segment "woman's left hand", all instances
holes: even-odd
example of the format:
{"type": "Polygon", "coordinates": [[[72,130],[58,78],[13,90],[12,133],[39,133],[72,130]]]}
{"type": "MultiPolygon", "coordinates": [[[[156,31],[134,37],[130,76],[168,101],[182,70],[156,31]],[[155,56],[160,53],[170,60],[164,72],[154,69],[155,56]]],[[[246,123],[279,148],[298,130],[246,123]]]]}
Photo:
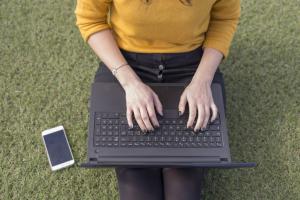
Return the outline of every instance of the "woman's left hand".
{"type": "Polygon", "coordinates": [[[188,102],[189,111],[189,115],[187,124],[187,128],[192,128],[196,115],[196,113],[198,113],[198,117],[194,129],[195,132],[199,131],[200,128],[205,128],[208,122],[211,115],[212,110],[212,114],[211,121],[215,120],[217,116],[217,108],[212,97],[211,84],[209,81],[191,81],[187,87],[185,89],[182,94],[180,98],[179,104],[179,108],[178,108],[181,115],[184,113],[186,104],[188,102]]]}

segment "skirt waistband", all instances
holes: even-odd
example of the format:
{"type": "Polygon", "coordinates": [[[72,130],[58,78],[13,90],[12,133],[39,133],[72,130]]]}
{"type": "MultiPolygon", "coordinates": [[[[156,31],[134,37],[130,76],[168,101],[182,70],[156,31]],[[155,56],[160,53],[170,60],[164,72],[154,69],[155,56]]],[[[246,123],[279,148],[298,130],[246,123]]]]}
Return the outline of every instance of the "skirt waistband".
{"type": "Polygon", "coordinates": [[[182,66],[194,64],[199,64],[203,54],[202,46],[200,46],[195,49],[187,52],[163,53],[151,53],[133,52],[123,49],[119,48],[124,57],[128,62],[132,62],[136,64],[143,65],[152,68],[151,66],[156,65],[163,64],[169,66],[182,66]]]}

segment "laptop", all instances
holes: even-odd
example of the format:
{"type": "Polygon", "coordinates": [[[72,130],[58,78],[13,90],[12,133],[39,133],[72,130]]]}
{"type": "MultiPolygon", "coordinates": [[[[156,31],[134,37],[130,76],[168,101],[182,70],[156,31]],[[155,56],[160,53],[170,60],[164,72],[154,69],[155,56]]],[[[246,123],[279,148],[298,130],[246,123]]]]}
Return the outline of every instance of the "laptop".
{"type": "Polygon", "coordinates": [[[180,96],[186,86],[187,82],[173,83],[147,83],[157,94],[163,106],[163,116],[157,115],[160,127],[151,132],[143,134],[133,116],[134,126],[132,129],[129,128],[126,117],[126,107],[125,92],[118,82],[94,82],[91,87],[91,94],[89,111],[88,140],[88,158],[87,162],[81,164],[81,167],[116,167],[120,166],[125,167],[198,167],[221,168],[255,167],[257,163],[251,162],[234,162],[231,157],[224,108],[222,89],[219,83],[212,83],[212,92],[215,103],[218,108],[218,115],[217,119],[210,123],[205,130],[194,133],[192,129],[186,127],[188,116],[188,108],[187,104],[183,115],[178,116],[178,105],[180,96]]]}

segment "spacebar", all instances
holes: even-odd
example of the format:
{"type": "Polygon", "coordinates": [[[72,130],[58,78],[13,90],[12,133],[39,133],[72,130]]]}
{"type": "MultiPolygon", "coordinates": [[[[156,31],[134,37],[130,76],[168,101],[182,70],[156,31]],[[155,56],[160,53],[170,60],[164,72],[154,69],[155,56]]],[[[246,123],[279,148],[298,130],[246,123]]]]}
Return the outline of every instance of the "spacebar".
{"type": "Polygon", "coordinates": [[[174,162],[180,162],[178,163],[187,162],[220,162],[220,158],[218,157],[194,157],[191,156],[187,157],[101,157],[100,160],[104,162],[106,161],[121,162],[159,162],[163,163],[174,162]]]}

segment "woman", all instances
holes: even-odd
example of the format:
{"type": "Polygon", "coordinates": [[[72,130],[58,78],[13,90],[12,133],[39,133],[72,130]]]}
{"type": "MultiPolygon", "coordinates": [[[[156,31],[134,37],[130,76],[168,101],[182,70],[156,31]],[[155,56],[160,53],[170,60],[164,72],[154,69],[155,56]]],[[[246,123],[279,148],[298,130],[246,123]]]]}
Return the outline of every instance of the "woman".
{"type": "MultiPolygon", "coordinates": [[[[228,56],[230,46],[240,15],[240,0],[167,0],[163,1],[159,0],[78,0],[75,12],[77,19],[76,23],[84,39],[102,61],[93,81],[119,81],[126,94],[127,117],[128,125],[132,127],[134,118],[144,132],[153,130],[159,126],[156,112],[163,116],[163,106],[154,91],[144,82],[148,81],[157,82],[170,82],[189,81],[181,96],[178,105],[179,114],[183,114],[187,103],[189,110],[189,116],[186,126],[196,131],[205,128],[209,121],[215,119],[217,114],[217,108],[213,100],[210,84],[214,81],[222,81],[218,67],[222,60],[228,56]]],[[[117,176],[120,195],[122,200],[149,199],[158,199],[176,200],[187,199],[191,200],[200,199],[203,176],[203,170],[195,168],[120,168],[115,168],[117,176]]]]}

